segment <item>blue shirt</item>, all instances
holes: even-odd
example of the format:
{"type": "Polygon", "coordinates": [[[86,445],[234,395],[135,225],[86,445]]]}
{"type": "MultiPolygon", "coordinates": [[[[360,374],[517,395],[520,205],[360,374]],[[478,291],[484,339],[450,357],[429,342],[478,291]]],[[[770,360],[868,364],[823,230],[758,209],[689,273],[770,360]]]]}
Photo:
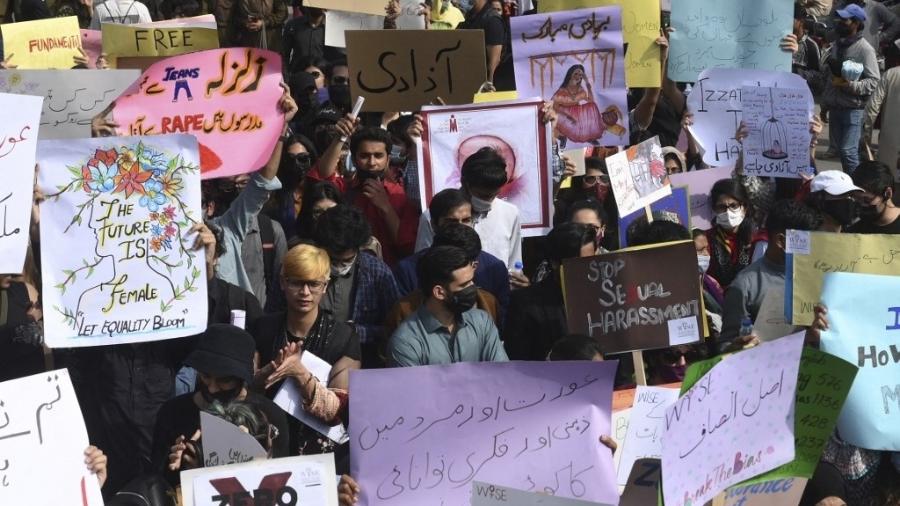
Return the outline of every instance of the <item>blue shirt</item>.
{"type": "Polygon", "coordinates": [[[474,308],[463,313],[454,335],[433,316],[424,304],[400,325],[391,337],[388,346],[388,362],[390,366],[397,367],[448,364],[460,362],[507,362],[508,358],[499,337],[499,333],[490,316],[484,311],[474,308]]]}

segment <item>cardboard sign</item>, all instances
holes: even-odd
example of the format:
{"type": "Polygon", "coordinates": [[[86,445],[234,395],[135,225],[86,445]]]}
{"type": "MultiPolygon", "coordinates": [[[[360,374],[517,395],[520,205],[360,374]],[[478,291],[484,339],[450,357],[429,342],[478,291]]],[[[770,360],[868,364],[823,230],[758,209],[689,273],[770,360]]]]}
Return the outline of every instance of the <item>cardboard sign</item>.
{"type": "Polygon", "coordinates": [[[13,57],[10,63],[21,69],[70,69],[75,65],[73,57],[81,55],[78,50],[81,46],[81,34],[77,16],[61,17],[13,23],[5,23],[0,26],[3,42],[4,58],[13,57]]]}
{"type": "Polygon", "coordinates": [[[30,225],[32,210],[35,158],[42,101],[41,97],[23,97],[15,95],[0,93],[0,108],[3,112],[4,119],[0,124],[0,176],[3,182],[0,192],[0,252],[0,273],[22,274],[30,237],[30,225]]]}
{"type": "Polygon", "coordinates": [[[112,117],[128,135],[151,135],[173,133],[189,133],[196,136],[200,146],[202,177],[206,179],[241,174],[258,170],[267,162],[283,128],[283,115],[276,105],[283,92],[279,84],[281,80],[281,56],[269,51],[247,48],[228,48],[201,52],[169,58],[153,65],[117,101],[112,117]]]}
{"type": "Polygon", "coordinates": [[[702,71],[713,68],[758,69],[790,72],[791,68],[791,54],[779,48],[780,39],[791,32],[793,15],[792,4],[781,0],[764,0],[757,2],[747,2],[743,0],[721,0],[714,2],[706,0],[672,0],[671,23],[674,30],[670,36],[670,54],[668,62],[668,77],[674,81],[694,82],[702,71]]]}
{"type": "Polygon", "coordinates": [[[308,7],[314,7],[338,11],[343,11],[363,13],[367,14],[384,16],[387,3],[383,0],[305,0],[304,5],[308,7]]]}
{"type": "Polygon", "coordinates": [[[561,142],[566,148],[597,145],[616,146],[628,143],[628,115],[623,58],[622,11],[618,6],[606,7],[512,17],[510,24],[517,90],[523,97],[539,96],[552,103],[557,115],[556,128],[561,142]]]}
{"type": "Polygon", "coordinates": [[[45,97],[41,114],[39,135],[39,139],[87,138],[91,136],[90,124],[93,117],[101,112],[117,97],[137,80],[140,74],[137,70],[95,70],[83,69],[61,70],[0,70],[0,92],[45,97]]]}
{"type": "Polygon", "coordinates": [[[798,178],[803,174],[811,172],[810,165],[809,148],[811,136],[809,132],[809,112],[807,108],[808,88],[796,89],[744,86],[741,91],[742,113],[743,119],[749,130],[749,134],[743,143],[743,169],[745,174],[768,177],[798,178]]]}
{"type": "Polygon", "coordinates": [[[237,426],[209,413],[202,411],[200,415],[203,456],[204,467],[210,467],[248,462],[255,459],[265,459],[267,455],[266,451],[257,439],[237,426]]]}
{"type": "Polygon", "coordinates": [[[263,460],[255,460],[251,462],[224,466],[199,468],[181,472],[182,497],[184,506],[219,506],[223,504],[290,504],[308,506],[334,506],[338,504],[336,474],[333,453],[263,460]]]}
{"type": "Polygon", "coordinates": [[[102,506],[103,502],[97,477],[86,468],[84,452],[90,444],[80,408],[67,369],[61,369],[0,383],[0,418],[4,419],[1,446],[3,459],[0,468],[0,503],[5,505],[28,504],[44,504],[58,506],[102,506]]]}
{"type": "Polygon", "coordinates": [[[844,272],[900,276],[900,249],[896,235],[858,234],[797,231],[787,231],[788,245],[792,247],[786,258],[785,303],[785,314],[794,325],[810,326],[814,318],[814,306],[819,302],[825,273],[844,272]]]}
{"type": "Polygon", "coordinates": [[[591,7],[620,6],[622,11],[624,42],[627,46],[625,61],[626,82],[628,87],[659,87],[661,83],[661,57],[659,47],[655,42],[660,32],[660,0],[541,0],[538,6],[538,12],[543,13],[571,10],[591,7]]]}
{"type": "Polygon", "coordinates": [[[599,503],[561,497],[550,495],[552,491],[536,492],[527,492],[508,487],[493,485],[476,481],[473,485],[472,489],[471,506],[487,506],[507,504],[514,504],[518,506],[610,506],[599,503]]]}
{"type": "Polygon", "coordinates": [[[728,357],[717,364],[671,406],[666,410],[662,449],[663,485],[665,504],[675,506],[702,504],[730,486],[786,463],[794,459],[794,403],[803,339],[800,334],[766,343],[728,357]]]}
{"type": "MultiPolygon", "coordinates": [[[[691,219],[688,195],[688,189],[685,187],[673,187],[671,194],[649,205],[654,216],[658,213],[665,213],[670,220],[680,224],[690,229],[691,225],[691,219]]],[[[619,216],[619,242],[620,248],[628,247],[627,235],[627,231],[630,225],[636,220],[646,215],[645,209],[641,209],[623,217],[619,216]]]]}
{"type": "Polygon", "coordinates": [[[848,361],[860,368],[853,384],[838,422],[839,435],[849,444],[873,450],[900,451],[900,337],[900,308],[896,298],[899,277],[843,273],[831,273],[826,275],[821,298],[828,308],[829,330],[822,332],[821,341],[822,350],[848,361]]]}
{"type": "Polygon", "coordinates": [[[355,371],[350,376],[351,403],[350,416],[351,475],[360,483],[360,504],[408,506],[427,504],[467,504],[472,496],[473,480],[579,500],[615,504],[618,499],[611,452],[599,443],[599,435],[610,433],[610,410],[613,378],[617,362],[606,362],[539,362],[461,363],[450,365],[355,371]],[[392,386],[399,384],[417,385],[400,396],[392,386]]]}
{"type": "Polygon", "coordinates": [[[566,259],[562,265],[563,287],[569,331],[596,337],[604,354],[664,347],[698,341],[704,333],[702,297],[696,266],[696,253],[692,240],[628,249],[593,257],[566,259]]]}
{"type": "Polygon", "coordinates": [[[715,182],[722,179],[727,179],[731,177],[731,167],[716,167],[708,169],[672,174],[669,177],[673,187],[687,186],[689,194],[690,220],[691,228],[697,228],[704,230],[711,228],[715,218],[715,214],[710,205],[710,191],[715,182]]]}
{"type": "Polygon", "coordinates": [[[359,95],[365,97],[364,111],[406,111],[417,110],[439,97],[447,104],[469,104],[474,94],[486,80],[484,37],[482,30],[378,30],[374,31],[351,31],[346,33],[348,61],[353,72],[350,83],[354,101],[359,95]]]}
{"type": "Polygon", "coordinates": [[[74,347],[143,342],[193,335],[204,331],[207,322],[206,265],[204,251],[192,249],[195,234],[189,229],[201,219],[199,165],[196,140],[187,134],[149,137],[106,137],[71,140],[39,141],[39,185],[47,198],[41,205],[41,239],[43,244],[66,244],[64,248],[44,248],[41,255],[45,338],[49,347],[74,347]]]}
{"type": "Polygon", "coordinates": [[[220,48],[214,15],[210,15],[151,23],[145,23],[128,25],[113,23],[103,23],[101,27],[103,50],[110,58],[127,57],[158,57],[175,56],[199,51],[220,48]]]}
{"type": "Polygon", "coordinates": [[[606,158],[606,163],[612,188],[620,216],[624,216],[638,211],[662,198],[671,194],[671,185],[666,169],[658,136],[647,140],[606,158]]]}
{"type": "MultiPolygon", "coordinates": [[[[424,130],[418,148],[420,192],[423,209],[428,207],[433,195],[446,188],[459,188],[461,167],[465,159],[483,147],[493,147],[505,158],[509,182],[500,189],[499,197],[517,207],[523,236],[545,235],[552,226],[552,181],[549,176],[550,126],[542,123],[540,117],[542,101],[534,99],[512,102],[483,104],[467,106],[425,107],[421,112],[424,130]]],[[[486,251],[504,250],[505,246],[491,247],[490,242],[495,240],[502,244],[509,242],[507,237],[485,238],[482,245],[486,251]]]]}

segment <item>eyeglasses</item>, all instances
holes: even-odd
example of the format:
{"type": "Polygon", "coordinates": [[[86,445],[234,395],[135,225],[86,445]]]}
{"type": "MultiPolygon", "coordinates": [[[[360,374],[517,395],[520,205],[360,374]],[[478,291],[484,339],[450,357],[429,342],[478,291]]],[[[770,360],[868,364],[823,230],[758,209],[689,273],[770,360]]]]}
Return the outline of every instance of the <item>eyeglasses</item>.
{"type": "Polygon", "coordinates": [[[716,204],[713,208],[715,212],[720,213],[728,211],[736,211],[742,208],[744,206],[740,203],[736,202],[733,202],[728,204],[716,204]]]}
{"type": "Polygon", "coordinates": [[[307,152],[302,152],[300,153],[292,154],[288,154],[288,157],[298,162],[307,163],[311,161],[311,155],[307,152]]]}
{"type": "Polygon", "coordinates": [[[608,176],[600,176],[597,175],[593,176],[583,176],[583,180],[585,184],[592,185],[599,183],[605,184],[609,185],[609,180],[608,176]]]}
{"type": "Polygon", "coordinates": [[[301,280],[293,278],[284,278],[284,284],[287,289],[293,292],[302,292],[306,289],[308,289],[310,293],[319,293],[323,291],[327,283],[323,281],[315,280],[301,280]]]}

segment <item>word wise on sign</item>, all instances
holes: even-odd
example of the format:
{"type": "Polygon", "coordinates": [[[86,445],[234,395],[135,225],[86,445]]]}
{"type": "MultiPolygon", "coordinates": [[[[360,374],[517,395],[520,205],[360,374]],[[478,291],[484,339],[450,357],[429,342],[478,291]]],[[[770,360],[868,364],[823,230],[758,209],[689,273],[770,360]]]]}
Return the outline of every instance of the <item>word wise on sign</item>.
{"type": "Polygon", "coordinates": [[[567,313],[568,326],[571,332],[582,333],[596,338],[605,354],[645,349],[661,348],[698,341],[703,334],[704,322],[699,281],[696,270],[696,252],[691,240],[649,247],[639,247],[593,257],[569,259],[563,262],[563,287],[567,313]]]}
{"type": "Polygon", "coordinates": [[[417,110],[439,97],[447,104],[468,104],[486,78],[484,38],[482,30],[376,30],[372,31],[350,31],[345,34],[349,64],[353,72],[351,76],[351,90],[355,96],[365,96],[364,111],[404,111],[417,110]]]}

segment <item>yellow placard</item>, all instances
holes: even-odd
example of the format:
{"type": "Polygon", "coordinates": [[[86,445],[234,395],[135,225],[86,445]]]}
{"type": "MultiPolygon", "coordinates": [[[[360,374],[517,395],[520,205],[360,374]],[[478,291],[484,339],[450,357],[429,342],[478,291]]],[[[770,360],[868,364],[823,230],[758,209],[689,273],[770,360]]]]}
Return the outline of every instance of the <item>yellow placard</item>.
{"type": "Polygon", "coordinates": [[[622,6],[623,34],[624,42],[627,46],[625,58],[626,83],[628,87],[660,87],[662,78],[660,49],[655,41],[660,35],[660,0],[541,0],[537,10],[542,13],[593,7],[614,6],[622,6]]]}
{"type": "Polygon", "coordinates": [[[517,92],[514,90],[512,91],[494,92],[476,93],[473,98],[473,104],[496,102],[512,100],[516,100],[518,96],[517,92]]]}
{"type": "Polygon", "coordinates": [[[856,273],[900,276],[900,235],[882,235],[789,231],[788,236],[788,251],[792,253],[791,260],[792,293],[791,298],[792,309],[791,322],[795,325],[811,325],[814,318],[813,308],[820,300],[824,276],[828,272],[849,272],[856,273]]]}
{"type": "Polygon", "coordinates": [[[217,30],[209,28],[176,26],[155,26],[148,24],[138,26],[106,23],[102,26],[103,51],[110,57],[164,57],[181,55],[198,51],[219,48],[219,40],[217,30]]]}
{"type": "Polygon", "coordinates": [[[74,57],[80,54],[78,50],[81,46],[81,35],[77,17],[72,16],[60,18],[50,18],[41,20],[13,23],[7,23],[0,25],[3,40],[4,58],[13,55],[10,64],[17,65],[19,69],[70,69],[75,65],[74,57]]]}

